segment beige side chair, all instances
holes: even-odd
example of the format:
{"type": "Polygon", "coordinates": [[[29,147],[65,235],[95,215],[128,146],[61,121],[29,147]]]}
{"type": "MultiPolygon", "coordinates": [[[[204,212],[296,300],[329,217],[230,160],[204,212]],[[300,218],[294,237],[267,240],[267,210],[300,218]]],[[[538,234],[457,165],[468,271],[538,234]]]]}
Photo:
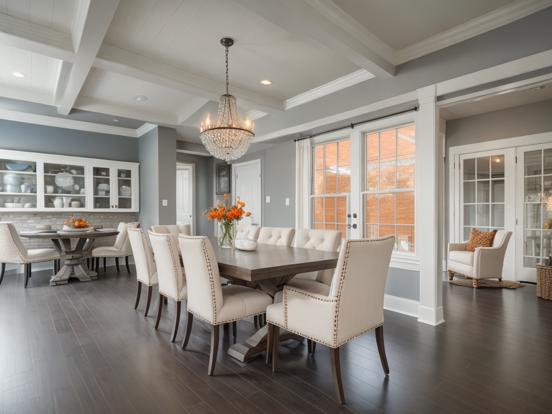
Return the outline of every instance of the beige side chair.
{"type": "Polygon", "coordinates": [[[177,336],[181,313],[181,305],[182,301],[187,299],[187,289],[186,280],[179,260],[178,247],[174,240],[170,234],[164,234],[154,233],[150,231],[149,236],[153,251],[157,270],[159,295],[158,300],[158,311],[155,325],[155,329],[158,329],[162,313],[164,298],[173,300],[176,304],[176,313],[171,338],[171,342],[175,342],[177,336]]]}
{"type": "Polygon", "coordinates": [[[185,224],[183,225],[151,225],[151,229],[154,233],[165,234],[171,234],[177,242],[178,235],[184,235],[191,235],[191,224],[185,224]]]}
{"type": "Polygon", "coordinates": [[[140,228],[128,228],[128,236],[134,259],[137,277],[137,294],[134,309],[137,309],[140,301],[141,291],[143,285],[147,287],[147,296],[144,316],[147,317],[151,301],[153,287],[158,285],[158,280],[157,271],[152,250],[146,236],[140,228]]]}
{"type": "Polygon", "coordinates": [[[448,261],[447,261],[449,280],[452,280],[456,274],[460,274],[472,279],[472,287],[478,288],[481,279],[496,278],[501,281],[502,277],[504,258],[512,232],[504,230],[498,230],[495,235],[492,247],[477,247],[474,252],[466,250],[467,242],[461,243],[450,243],[448,249],[448,261]]]}
{"type": "Polygon", "coordinates": [[[128,223],[120,222],[117,229],[118,234],[114,243],[112,246],[103,246],[97,247],[92,250],[92,257],[94,261],[94,267],[97,272],[99,269],[99,262],[102,257],[103,259],[103,269],[106,273],[106,258],[114,258],[116,264],[117,272],[120,272],[119,262],[119,258],[124,257],[127,270],[130,274],[129,256],[132,255],[132,251],[128,237],[127,228],[135,228],[139,227],[139,222],[134,222],[128,223]]]}
{"type": "Polygon", "coordinates": [[[280,246],[290,246],[294,235],[295,230],[293,228],[271,227],[261,227],[257,241],[260,244],[266,244],[280,246]]]}
{"type": "Polygon", "coordinates": [[[218,350],[220,325],[230,324],[265,312],[267,307],[272,301],[271,297],[262,291],[243,286],[235,285],[221,286],[220,276],[216,259],[212,245],[206,237],[179,236],[180,249],[183,260],[188,290],[187,310],[188,314],[186,333],[181,349],[186,349],[190,335],[194,316],[206,322],[211,325],[211,346],[208,370],[208,375],[213,375],[216,363],[216,359],[218,350]]]}
{"type": "Polygon", "coordinates": [[[257,240],[259,236],[260,226],[242,222],[240,222],[237,227],[236,240],[246,239],[249,240],[257,240]]]}
{"type": "Polygon", "coordinates": [[[21,240],[13,224],[8,222],[0,222],[0,262],[2,266],[0,278],[0,285],[4,277],[6,264],[13,264],[24,265],[25,279],[24,287],[27,289],[28,281],[32,274],[32,264],[40,262],[54,261],[54,274],[58,271],[60,256],[58,252],[53,248],[35,249],[26,249],[21,240]]]}
{"type": "Polygon", "coordinates": [[[284,287],[282,302],[271,305],[267,308],[267,319],[269,331],[267,359],[272,355],[272,369],[276,372],[278,363],[279,337],[280,329],[284,329],[330,348],[333,375],[339,402],[345,402],[341,377],[340,360],[340,347],[366,332],[374,328],[380,358],[385,375],[390,374],[385,351],[383,334],[384,314],[383,309],[385,288],[391,255],[395,241],[395,237],[391,236],[386,238],[373,240],[347,240],[341,249],[337,266],[328,295],[315,294],[288,286],[284,287]]]}

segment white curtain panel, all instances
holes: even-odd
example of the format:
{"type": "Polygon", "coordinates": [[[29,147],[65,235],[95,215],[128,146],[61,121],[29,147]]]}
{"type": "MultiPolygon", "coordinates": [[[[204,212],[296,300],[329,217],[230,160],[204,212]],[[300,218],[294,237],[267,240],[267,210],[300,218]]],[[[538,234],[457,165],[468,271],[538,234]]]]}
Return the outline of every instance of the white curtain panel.
{"type": "Polygon", "coordinates": [[[295,222],[296,228],[310,228],[310,190],[311,180],[312,158],[312,144],[311,139],[306,139],[296,142],[296,199],[295,222]]]}

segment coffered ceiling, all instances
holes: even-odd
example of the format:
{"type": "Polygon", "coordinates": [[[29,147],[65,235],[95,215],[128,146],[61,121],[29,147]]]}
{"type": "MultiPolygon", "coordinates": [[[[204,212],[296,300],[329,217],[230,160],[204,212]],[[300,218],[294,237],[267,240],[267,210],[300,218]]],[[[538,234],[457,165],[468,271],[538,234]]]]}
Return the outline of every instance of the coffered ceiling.
{"type": "MultiPolygon", "coordinates": [[[[0,97],[26,102],[51,106],[55,111],[47,116],[68,119],[85,111],[107,115],[87,118],[112,126],[118,122],[117,117],[164,125],[179,127],[179,131],[193,131],[201,114],[211,108],[224,89],[224,51],[218,42],[222,36],[231,36],[237,41],[230,51],[230,72],[231,90],[238,98],[241,110],[254,117],[277,111],[285,111],[374,77],[392,77],[399,64],[459,42],[528,15],[551,5],[549,0],[252,0],[0,0],[0,97]],[[271,86],[262,85],[260,80],[271,80],[271,86]]],[[[15,106],[5,107],[0,99],[0,111],[5,119],[17,119],[15,106]]],[[[37,107],[28,106],[27,114],[37,107]]]]}

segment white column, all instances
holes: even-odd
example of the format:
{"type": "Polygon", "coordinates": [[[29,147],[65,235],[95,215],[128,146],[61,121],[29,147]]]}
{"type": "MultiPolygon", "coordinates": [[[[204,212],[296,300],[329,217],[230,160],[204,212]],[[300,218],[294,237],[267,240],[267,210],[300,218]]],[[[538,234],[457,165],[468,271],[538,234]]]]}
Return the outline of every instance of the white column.
{"type": "Polygon", "coordinates": [[[436,103],[436,89],[435,84],[418,90],[419,109],[417,114],[416,129],[416,165],[417,169],[416,178],[417,183],[416,208],[416,216],[417,254],[420,259],[420,297],[418,321],[432,325],[437,325],[444,322],[442,302],[442,279],[440,262],[441,258],[440,244],[439,216],[444,213],[439,209],[439,196],[440,182],[443,178],[440,173],[442,137],[439,132],[439,115],[436,103]]]}

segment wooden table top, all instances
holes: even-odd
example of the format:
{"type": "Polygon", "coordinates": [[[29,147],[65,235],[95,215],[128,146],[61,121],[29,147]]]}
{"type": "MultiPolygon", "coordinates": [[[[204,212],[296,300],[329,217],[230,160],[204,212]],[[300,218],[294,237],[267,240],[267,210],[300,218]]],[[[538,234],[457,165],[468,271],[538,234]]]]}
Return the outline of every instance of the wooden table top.
{"type": "Polygon", "coordinates": [[[46,239],[51,239],[86,238],[95,238],[113,236],[117,235],[119,231],[96,231],[74,232],[59,232],[55,231],[47,232],[35,232],[30,231],[26,232],[21,232],[19,236],[27,238],[46,239]]]}
{"type": "Polygon", "coordinates": [[[331,252],[309,249],[258,244],[257,249],[251,252],[236,250],[238,249],[221,248],[215,239],[211,239],[221,275],[246,281],[253,282],[308,272],[336,268],[339,252],[331,252]]]}

